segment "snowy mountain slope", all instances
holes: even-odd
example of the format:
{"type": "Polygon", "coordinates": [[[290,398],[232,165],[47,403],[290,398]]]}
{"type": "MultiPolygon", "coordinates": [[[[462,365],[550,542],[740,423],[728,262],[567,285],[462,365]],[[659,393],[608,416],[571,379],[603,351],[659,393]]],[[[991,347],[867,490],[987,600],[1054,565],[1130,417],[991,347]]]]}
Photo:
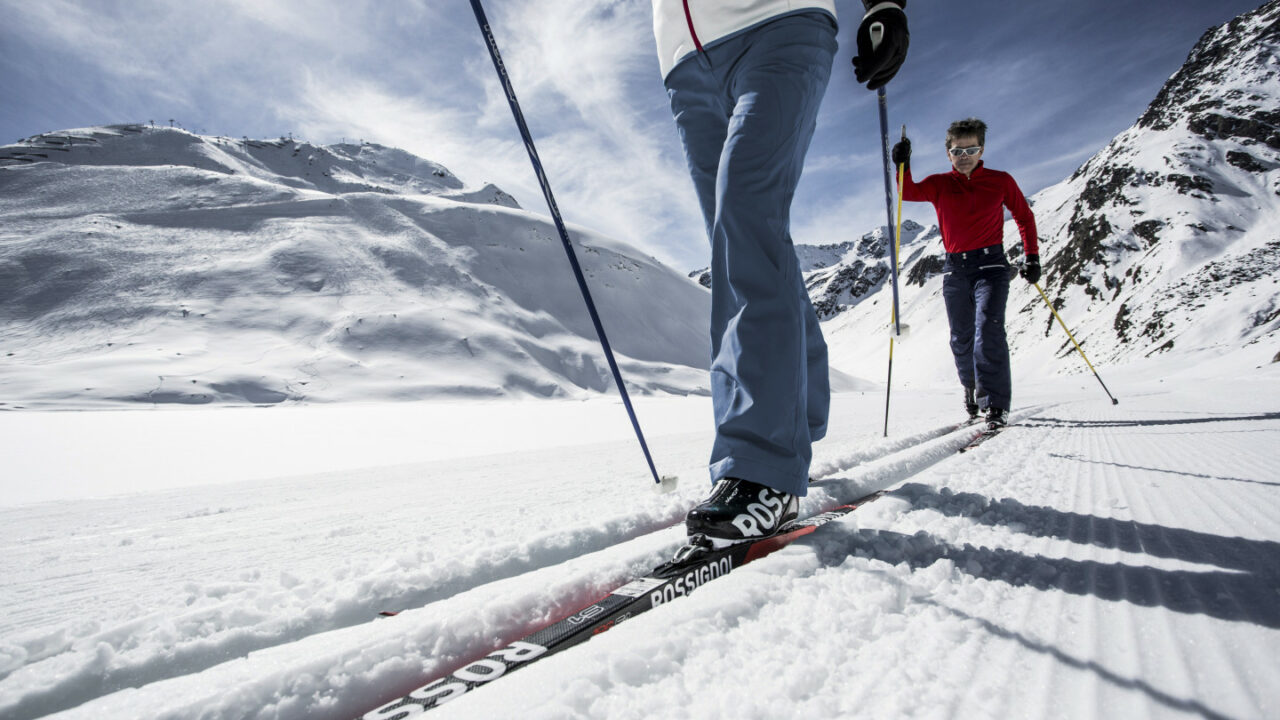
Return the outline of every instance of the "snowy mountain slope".
{"type": "MultiPolygon", "coordinates": [[[[1040,283],[1096,365],[1114,365],[1165,352],[1232,352],[1251,347],[1250,356],[1274,357],[1280,349],[1280,233],[1280,78],[1280,3],[1268,2],[1253,12],[1206,33],[1139,120],[1063,182],[1029,198],[1036,215],[1045,275],[1040,283]]],[[[955,376],[946,349],[946,319],[941,297],[941,242],[934,242],[927,252],[903,258],[903,319],[912,326],[908,346],[900,356],[903,383],[949,381],[955,376]]],[[[1016,374],[1089,371],[1035,289],[1015,279],[1010,297],[1008,326],[1016,374]]],[[[887,341],[874,347],[865,338],[884,337],[889,314],[887,287],[880,287],[865,303],[839,311],[827,326],[835,360],[844,370],[873,378],[883,373],[887,341]]],[[[1022,250],[1016,227],[1010,220],[1005,229],[1006,246],[1015,258],[1022,250]]],[[[993,167],[1015,171],[998,163],[998,145],[990,154],[993,167]]]]}
{"type": "MultiPolygon", "coordinates": [[[[863,236],[860,241],[835,264],[817,265],[811,269],[806,268],[803,259],[814,254],[813,250],[803,246],[797,249],[802,259],[802,269],[807,270],[806,283],[819,318],[823,321],[855,307],[881,289],[890,288],[891,273],[887,235],[881,228],[863,236]]],[[[903,225],[900,251],[904,259],[920,253],[924,244],[937,235],[916,223],[907,220],[903,225]]]]}
{"type": "MultiPolygon", "coordinates": [[[[612,387],[609,375],[555,228],[492,186],[470,189],[439,165],[376,144],[319,146],[285,139],[267,142],[197,136],[171,127],[113,126],[42,135],[0,150],[0,315],[6,351],[0,361],[0,395],[7,406],[244,402],[524,395],[575,396],[612,387]]],[[[639,392],[705,392],[707,298],[703,289],[633,249],[583,229],[574,229],[576,248],[628,382],[639,392]]]]}
{"type": "MultiPolygon", "coordinates": [[[[1069,180],[1038,195],[1036,209],[1047,241],[1046,286],[1076,317],[1084,317],[1098,358],[1111,362],[1180,348],[1237,347],[1264,341],[1277,351],[1276,333],[1280,328],[1280,231],[1280,85],[1280,3],[1271,2],[1205,34],[1136,124],[1081,167],[1069,180]]],[[[1044,331],[1033,323],[1024,331],[1028,338],[1044,331]]]]}
{"type": "MultiPolygon", "coordinates": [[[[865,234],[856,242],[851,241],[818,246],[801,244],[794,245],[800,269],[804,275],[811,299],[821,320],[826,320],[849,310],[887,285],[890,274],[885,232],[882,227],[865,234]]],[[[938,239],[936,225],[927,229],[910,219],[903,223],[901,243],[904,263],[924,253],[927,241],[938,239]]],[[[705,287],[710,288],[710,268],[703,268],[689,274],[705,287]]]]}
{"type": "MultiPolygon", "coordinates": [[[[937,393],[903,392],[898,434],[881,441],[879,396],[837,395],[831,436],[820,445],[807,511],[885,487],[891,493],[842,522],[691,595],[432,712],[443,718],[555,717],[568,718],[821,716],[826,717],[1268,717],[1280,703],[1272,677],[1280,641],[1274,591],[1280,581],[1280,498],[1273,475],[1280,424],[1277,376],[1224,381],[1220,360],[1164,386],[1158,378],[1177,366],[1146,361],[1118,378],[1134,395],[1115,409],[1061,380],[1037,388],[1014,428],[971,454],[954,454],[962,435],[946,432],[956,414],[937,393]]],[[[702,495],[705,429],[667,437],[656,444],[660,465],[687,478],[678,496],[652,495],[638,463],[618,474],[623,441],[324,475],[1,510],[5,590],[0,637],[0,714],[7,718],[182,718],[350,718],[582,606],[668,555],[683,533],[671,524],[702,495]],[[387,608],[404,611],[393,618],[373,619],[387,608]]],[[[672,417],[705,411],[705,398],[667,399],[672,417]]],[[[576,403],[579,413],[618,414],[616,403],[576,403]]],[[[509,435],[499,411],[486,431],[509,435]]]]}

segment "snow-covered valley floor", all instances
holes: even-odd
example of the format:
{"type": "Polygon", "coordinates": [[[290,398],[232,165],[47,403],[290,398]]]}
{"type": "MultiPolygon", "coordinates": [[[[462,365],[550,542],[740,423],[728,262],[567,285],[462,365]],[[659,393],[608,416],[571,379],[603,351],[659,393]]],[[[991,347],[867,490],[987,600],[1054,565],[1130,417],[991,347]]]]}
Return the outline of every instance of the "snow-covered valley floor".
{"type": "MultiPolygon", "coordinates": [[[[957,454],[969,431],[954,431],[959,397],[947,388],[894,391],[890,437],[882,438],[884,395],[852,392],[835,398],[831,436],[817,447],[812,490],[802,509],[811,513],[886,487],[889,494],[787,548],[571,649],[432,711],[439,718],[1266,718],[1280,714],[1280,371],[1237,362],[1125,367],[1105,374],[1121,405],[1113,406],[1088,374],[1022,384],[1013,428],[970,453],[957,454]]],[[[656,495],[619,403],[606,400],[89,412],[0,412],[0,456],[6,458],[0,514],[0,714],[4,718],[352,718],[581,607],[668,557],[683,538],[682,513],[704,495],[709,409],[706,398],[641,399],[636,403],[660,471],[681,476],[677,494],[656,495]]]]}

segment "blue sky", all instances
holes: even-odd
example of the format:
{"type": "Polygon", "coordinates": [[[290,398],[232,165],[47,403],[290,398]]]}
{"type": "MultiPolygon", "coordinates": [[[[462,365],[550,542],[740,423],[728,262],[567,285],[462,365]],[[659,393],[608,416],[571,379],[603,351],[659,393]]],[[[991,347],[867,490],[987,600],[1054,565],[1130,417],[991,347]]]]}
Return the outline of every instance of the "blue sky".
{"type": "MultiPolygon", "coordinates": [[[[0,0],[0,144],[50,130],[125,122],[176,123],[193,132],[263,138],[285,135],[321,143],[362,140],[401,147],[447,166],[469,184],[494,182],[539,214],[547,212],[466,0],[0,0]]],[[[891,128],[906,124],[916,147],[913,168],[919,174],[947,170],[941,138],[951,120],[977,115],[989,124],[987,165],[1012,172],[1028,196],[1063,179],[1138,117],[1204,31],[1260,4],[1257,0],[915,0],[908,7],[913,40],[905,68],[888,87],[891,128]]],[[[683,271],[706,265],[708,248],[657,67],[648,0],[487,0],[486,9],[565,219],[627,240],[683,271]]],[[[885,221],[875,95],[854,83],[849,64],[861,3],[839,0],[841,46],[793,213],[793,236],[798,243],[823,244],[853,239],[885,221]]],[[[907,216],[926,224],[934,220],[928,205],[908,206],[907,216]]]]}

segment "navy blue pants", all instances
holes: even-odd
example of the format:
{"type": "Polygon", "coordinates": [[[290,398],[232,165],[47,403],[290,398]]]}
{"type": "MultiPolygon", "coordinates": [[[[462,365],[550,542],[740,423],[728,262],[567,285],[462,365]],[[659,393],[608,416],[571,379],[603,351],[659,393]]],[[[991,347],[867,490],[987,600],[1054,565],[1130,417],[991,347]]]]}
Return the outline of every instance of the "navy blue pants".
{"type": "Polygon", "coordinates": [[[996,245],[966,253],[949,253],[944,264],[943,294],[950,328],[950,344],[960,381],[966,388],[976,388],[980,408],[994,407],[1009,410],[1011,400],[1011,368],[1005,326],[1005,311],[1010,285],[1010,267],[1003,253],[1003,246],[996,245]]]}
{"type": "Polygon", "coordinates": [[[825,436],[830,400],[826,344],[805,287],[790,234],[790,208],[828,81],[837,44],[835,22],[824,12],[789,15],[728,38],[679,63],[666,78],[667,90],[711,243],[711,385],[716,433],[710,460],[711,481],[734,476],[799,496],[806,495],[813,442],[825,436]]]}

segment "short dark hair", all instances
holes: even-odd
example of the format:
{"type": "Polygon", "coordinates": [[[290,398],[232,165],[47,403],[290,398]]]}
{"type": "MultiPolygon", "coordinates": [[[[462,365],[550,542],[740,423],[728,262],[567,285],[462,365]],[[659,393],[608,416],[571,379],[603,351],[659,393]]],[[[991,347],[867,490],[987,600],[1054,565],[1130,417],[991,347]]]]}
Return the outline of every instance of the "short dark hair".
{"type": "Polygon", "coordinates": [[[985,134],[988,126],[980,119],[972,117],[953,122],[947,130],[946,139],[946,148],[949,150],[953,141],[961,137],[974,136],[978,139],[979,146],[985,146],[985,134]]]}

